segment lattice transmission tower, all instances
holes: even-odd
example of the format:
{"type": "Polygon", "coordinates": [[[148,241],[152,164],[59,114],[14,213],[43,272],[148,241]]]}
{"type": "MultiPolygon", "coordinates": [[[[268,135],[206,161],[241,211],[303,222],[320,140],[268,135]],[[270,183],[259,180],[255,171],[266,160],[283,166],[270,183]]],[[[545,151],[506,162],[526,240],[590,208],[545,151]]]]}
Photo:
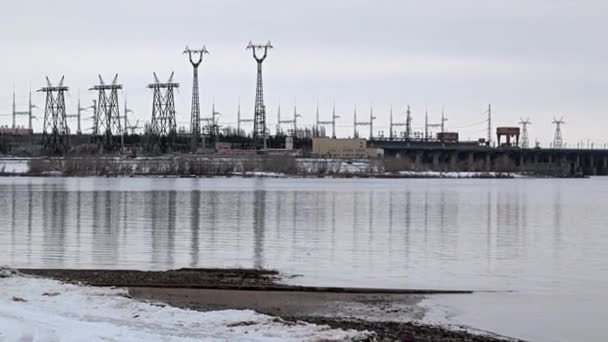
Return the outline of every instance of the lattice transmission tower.
{"type": "Polygon", "coordinates": [[[193,81],[192,94],[191,117],[190,127],[191,133],[191,148],[192,152],[196,152],[200,139],[201,129],[200,124],[201,120],[200,115],[200,97],[199,92],[198,69],[203,60],[204,55],[209,53],[205,46],[197,50],[190,49],[187,45],[183,54],[188,54],[189,60],[193,67],[193,81]]]}
{"type": "Polygon", "coordinates": [[[561,125],[566,123],[563,119],[563,117],[558,120],[554,118],[552,123],[555,124],[555,131],[553,143],[553,148],[563,148],[563,142],[561,129],[561,125]]]}
{"type": "Polygon", "coordinates": [[[171,74],[167,82],[161,83],[154,72],[154,83],[148,85],[148,88],[153,90],[153,105],[150,130],[150,142],[153,147],[156,147],[163,151],[174,148],[177,131],[175,103],[174,90],[178,88],[180,84],[173,82],[174,73],[171,74]]]}
{"type": "Polygon", "coordinates": [[[246,49],[251,49],[253,57],[257,63],[257,71],[256,94],[254,113],[254,129],[253,133],[254,147],[256,150],[261,148],[266,149],[267,145],[266,113],[263,96],[263,88],[262,65],[268,54],[268,50],[273,48],[273,47],[270,41],[264,45],[258,44],[254,44],[250,41],[246,49]]]}
{"type": "Polygon", "coordinates": [[[111,84],[105,84],[103,78],[99,75],[100,84],[96,85],[89,89],[90,90],[99,92],[95,112],[97,119],[95,120],[96,126],[95,132],[101,137],[101,141],[105,146],[105,148],[110,150],[115,149],[119,146],[116,141],[114,141],[113,137],[122,135],[122,130],[120,110],[118,96],[118,90],[121,90],[123,86],[117,83],[118,79],[118,74],[116,74],[111,84]]]}
{"type": "Polygon", "coordinates": [[[519,123],[522,127],[521,140],[520,144],[522,149],[523,148],[529,148],[528,126],[532,124],[529,118],[525,119],[521,118],[519,123]]]}
{"type": "Polygon", "coordinates": [[[70,88],[64,85],[64,79],[63,75],[57,87],[52,85],[48,77],[46,78],[47,86],[40,89],[37,91],[46,93],[46,99],[43,132],[43,144],[46,149],[56,153],[61,153],[66,151],[68,147],[68,131],[66,115],[65,98],[65,93],[70,88]]]}

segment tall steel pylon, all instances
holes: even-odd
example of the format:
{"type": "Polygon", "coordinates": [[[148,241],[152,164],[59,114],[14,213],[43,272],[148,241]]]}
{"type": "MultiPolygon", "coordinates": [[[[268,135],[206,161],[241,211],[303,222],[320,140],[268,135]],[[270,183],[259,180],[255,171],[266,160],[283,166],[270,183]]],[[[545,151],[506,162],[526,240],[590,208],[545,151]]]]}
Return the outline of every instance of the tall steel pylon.
{"type": "Polygon", "coordinates": [[[154,83],[148,85],[148,88],[153,90],[153,105],[150,130],[150,143],[156,147],[163,151],[174,147],[177,130],[175,104],[174,90],[180,87],[178,83],[173,82],[174,73],[171,74],[167,82],[161,83],[154,72],[154,83]]]}
{"type": "Polygon", "coordinates": [[[200,103],[199,92],[198,69],[203,60],[204,55],[209,53],[205,46],[197,50],[190,49],[187,45],[183,54],[188,54],[189,60],[193,67],[193,83],[192,94],[191,117],[190,127],[191,131],[191,148],[192,152],[196,152],[200,138],[201,129],[200,128],[200,103]]]}
{"type": "Polygon", "coordinates": [[[100,84],[96,85],[89,89],[90,90],[98,92],[97,107],[95,111],[97,118],[96,122],[97,130],[97,134],[105,136],[101,140],[106,149],[116,149],[117,145],[112,137],[122,135],[122,130],[120,110],[118,98],[118,90],[122,90],[122,85],[117,83],[118,79],[118,74],[116,74],[111,84],[107,85],[99,74],[100,84]]]}
{"type": "Polygon", "coordinates": [[[522,149],[523,148],[529,148],[529,142],[528,131],[527,129],[530,124],[531,126],[531,122],[529,118],[528,117],[525,121],[522,117],[519,123],[522,127],[521,140],[520,144],[522,149]]]}
{"type": "Polygon", "coordinates": [[[554,118],[552,123],[556,125],[553,143],[553,148],[563,148],[563,142],[561,129],[561,125],[566,123],[563,119],[563,117],[558,120],[554,118]]]}
{"type": "Polygon", "coordinates": [[[46,93],[46,97],[45,112],[43,130],[43,144],[45,148],[55,153],[61,153],[68,149],[68,132],[65,103],[65,93],[70,88],[64,85],[64,78],[63,76],[57,86],[53,86],[47,76],[47,86],[40,89],[37,91],[46,93]]]}
{"type": "Polygon", "coordinates": [[[274,48],[269,40],[266,45],[254,44],[250,41],[247,48],[252,50],[253,57],[257,63],[257,71],[256,94],[254,113],[254,130],[253,132],[254,148],[259,149],[261,148],[266,149],[267,145],[267,137],[266,114],[263,96],[263,88],[262,65],[268,54],[268,50],[274,48]],[[258,53],[262,53],[263,50],[263,54],[259,57],[258,53]]]}

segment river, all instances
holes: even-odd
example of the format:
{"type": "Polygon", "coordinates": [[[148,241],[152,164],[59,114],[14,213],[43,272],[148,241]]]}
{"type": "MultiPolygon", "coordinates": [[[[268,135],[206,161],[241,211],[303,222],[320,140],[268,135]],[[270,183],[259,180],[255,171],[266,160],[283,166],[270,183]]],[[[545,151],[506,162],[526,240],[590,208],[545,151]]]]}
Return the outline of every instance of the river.
{"type": "Polygon", "coordinates": [[[456,289],[481,291],[473,295],[433,297],[429,302],[444,311],[448,321],[511,336],[538,341],[604,341],[608,328],[603,321],[608,315],[608,187],[608,178],[573,179],[384,179],[148,178],[46,178],[0,177],[0,263],[16,267],[141,269],[158,270],[183,267],[256,267],[271,268],[303,276],[295,279],[299,284],[374,287],[456,289]]]}

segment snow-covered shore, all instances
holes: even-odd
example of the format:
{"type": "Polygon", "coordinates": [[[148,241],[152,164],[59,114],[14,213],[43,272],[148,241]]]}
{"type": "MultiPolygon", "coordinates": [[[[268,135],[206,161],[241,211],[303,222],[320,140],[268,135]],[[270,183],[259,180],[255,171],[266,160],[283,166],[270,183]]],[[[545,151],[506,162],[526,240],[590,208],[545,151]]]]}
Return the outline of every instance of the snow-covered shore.
{"type": "Polygon", "coordinates": [[[260,170],[253,169],[248,171],[241,164],[245,162],[239,159],[221,158],[207,159],[203,158],[196,161],[203,164],[208,163],[216,165],[200,174],[184,172],[186,168],[170,169],[175,161],[161,158],[111,159],[104,159],[101,169],[87,170],[72,170],[57,159],[0,158],[0,175],[19,176],[33,175],[38,176],[141,176],[183,176],[187,177],[206,176],[232,176],[278,178],[295,177],[361,177],[394,178],[522,178],[522,174],[503,172],[468,172],[416,171],[385,172],[381,164],[370,160],[306,159],[298,159],[294,161],[293,170],[286,172],[280,167],[271,166],[268,170],[264,169],[264,163],[259,162],[260,170]],[[34,172],[30,164],[34,160],[45,167],[36,166],[34,172]]]}
{"type": "Polygon", "coordinates": [[[357,341],[369,339],[371,333],[341,330],[307,323],[290,323],[274,317],[260,314],[250,310],[234,310],[203,312],[180,309],[157,303],[147,303],[130,299],[126,290],[120,289],[96,288],[62,283],[58,281],[22,276],[5,269],[0,271],[0,341],[155,341],[346,341],[357,341]]]}

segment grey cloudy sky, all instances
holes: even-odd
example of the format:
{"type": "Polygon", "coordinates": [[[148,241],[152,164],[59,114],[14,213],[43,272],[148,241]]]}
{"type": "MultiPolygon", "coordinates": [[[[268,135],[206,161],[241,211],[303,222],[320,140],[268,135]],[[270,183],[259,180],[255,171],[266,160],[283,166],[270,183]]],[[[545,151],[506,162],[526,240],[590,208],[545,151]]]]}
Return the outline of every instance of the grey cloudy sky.
{"type": "MultiPolygon", "coordinates": [[[[75,111],[78,92],[87,103],[95,95],[86,90],[94,84],[99,72],[108,80],[118,72],[136,117],[143,121],[149,120],[152,96],[146,86],[155,70],[163,79],[173,70],[182,87],[177,97],[178,123],[188,126],[190,108],[191,68],[182,52],[185,45],[197,46],[205,44],[211,53],[201,68],[201,102],[203,114],[209,114],[213,97],[225,124],[235,123],[239,97],[245,115],[252,115],[255,90],[255,64],[245,47],[249,40],[260,42],[272,41],[275,47],[265,64],[265,95],[270,124],[273,129],[279,100],[284,112],[291,112],[295,101],[303,115],[302,125],[312,125],[317,100],[321,107],[321,114],[327,118],[334,100],[341,115],[338,132],[344,136],[352,134],[352,112],[356,104],[364,116],[372,103],[377,118],[374,131],[383,130],[388,134],[388,112],[392,104],[396,115],[403,115],[405,105],[412,104],[415,127],[423,127],[424,109],[428,105],[431,121],[438,121],[443,104],[449,119],[447,129],[460,131],[464,138],[484,137],[483,113],[489,102],[493,105],[496,125],[515,125],[521,116],[532,118],[531,139],[549,143],[553,133],[551,121],[554,116],[565,117],[564,138],[571,145],[588,138],[599,144],[608,143],[606,106],[608,49],[604,37],[608,29],[608,2],[599,0],[573,1],[560,0],[362,1],[274,1],[205,1],[107,0],[99,2],[74,0],[41,1],[23,0],[3,3],[0,21],[3,62],[0,66],[0,113],[11,113],[11,87],[16,86],[19,106],[26,105],[28,87],[38,88],[44,84],[44,75],[56,81],[64,74],[71,89],[68,111],[75,111]]],[[[42,108],[44,96],[37,94],[34,100],[42,108]]],[[[10,124],[10,117],[0,116],[1,124],[10,124]]]]}

